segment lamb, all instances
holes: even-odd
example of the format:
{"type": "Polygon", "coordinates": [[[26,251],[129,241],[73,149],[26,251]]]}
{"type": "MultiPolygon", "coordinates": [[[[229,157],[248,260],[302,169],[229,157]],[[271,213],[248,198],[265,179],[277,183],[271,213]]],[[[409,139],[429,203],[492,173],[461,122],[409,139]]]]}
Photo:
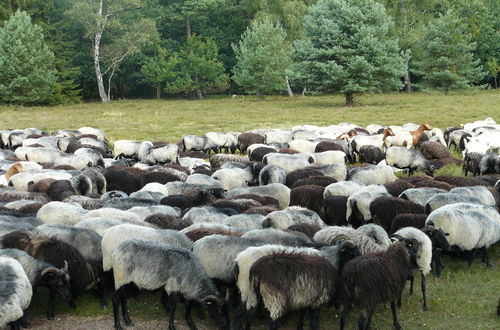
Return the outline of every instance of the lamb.
{"type": "MultiPolygon", "coordinates": [[[[411,259],[412,267],[416,267],[420,270],[421,276],[421,287],[423,298],[423,310],[427,310],[428,306],[427,303],[426,286],[425,277],[429,274],[431,269],[432,255],[432,243],[429,237],[422,231],[418,229],[410,227],[406,227],[408,228],[403,228],[394,233],[392,237],[398,240],[402,238],[410,239],[414,239],[418,241],[418,248],[414,260],[411,259]]],[[[412,273],[410,279],[410,294],[414,293],[413,292],[413,286],[414,278],[412,273]]]]}
{"type": "Polygon", "coordinates": [[[5,328],[9,323],[13,329],[20,329],[20,323],[24,313],[24,310],[27,309],[31,301],[32,293],[32,287],[21,265],[17,260],[7,257],[0,257],[0,328],[5,328]]]}
{"type": "MultiPolygon", "coordinates": [[[[261,298],[272,319],[271,327],[276,329],[288,312],[296,310],[311,309],[311,329],[319,329],[319,307],[329,303],[336,298],[339,273],[345,263],[360,254],[352,243],[345,242],[329,249],[329,251],[320,251],[326,254],[332,254],[326,257],[322,254],[318,255],[310,254],[310,251],[305,251],[298,249],[279,251],[264,256],[255,261],[250,268],[248,281],[261,298]]],[[[299,328],[302,328],[302,316],[299,322],[299,328]]]]}
{"type": "Polygon", "coordinates": [[[420,205],[407,200],[394,197],[381,197],[374,200],[370,205],[370,212],[373,218],[373,222],[380,225],[389,233],[391,226],[394,217],[399,214],[408,213],[412,213],[425,214],[424,207],[420,205]]]}
{"type": "Polygon", "coordinates": [[[465,251],[468,262],[470,267],[473,260],[474,250],[480,250],[483,254],[483,260],[490,266],[487,249],[500,239],[500,217],[495,209],[490,207],[481,205],[464,203],[459,203],[444,206],[432,212],[428,217],[425,224],[437,228],[441,228],[448,236],[447,238],[450,246],[458,248],[461,251],[465,251]]]}
{"type": "Polygon", "coordinates": [[[155,146],[152,142],[148,141],[141,142],[138,152],[138,160],[143,163],[151,165],[156,164],[175,163],[177,159],[179,151],[179,147],[174,144],[166,144],[155,146]]]}
{"type": "Polygon", "coordinates": [[[399,147],[389,147],[386,152],[386,161],[388,165],[396,167],[402,169],[408,169],[409,176],[413,174],[414,171],[424,171],[428,175],[433,176],[433,170],[430,165],[430,164],[420,152],[415,150],[411,150],[407,148],[399,147]]]}
{"type": "Polygon", "coordinates": [[[24,269],[32,287],[34,289],[40,286],[49,288],[49,299],[47,305],[47,318],[51,321],[54,317],[54,304],[55,294],[57,293],[74,309],[76,306],[73,300],[70,283],[70,277],[68,271],[68,264],[66,263],[64,268],[59,269],[48,263],[39,260],[32,257],[25,252],[17,249],[0,249],[0,257],[9,257],[18,261],[24,269]]]}
{"type": "Polygon", "coordinates": [[[393,319],[393,324],[397,330],[402,328],[397,319],[396,308],[396,303],[401,297],[405,284],[410,265],[411,258],[415,256],[419,245],[418,241],[411,239],[403,239],[403,242],[397,242],[390,246],[386,252],[375,253],[362,255],[347,262],[341,272],[340,285],[339,303],[341,307],[340,324],[340,329],[344,330],[346,320],[350,309],[354,306],[360,308],[362,315],[358,322],[359,329],[369,329],[373,313],[378,304],[390,301],[393,319]]]}
{"type": "Polygon", "coordinates": [[[126,240],[131,239],[144,239],[161,242],[169,245],[183,247],[189,249],[192,247],[192,242],[183,234],[176,231],[167,229],[161,230],[151,228],[132,224],[123,224],[121,225],[113,226],[104,232],[101,243],[102,249],[103,271],[109,271],[111,268],[111,256],[113,249],[126,240]]]}
{"type": "Polygon", "coordinates": [[[16,248],[25,252],[31,256],[37,259],[51,264],[58,268],[65,268],[67,263],[70,277],[71,288],[73,297],[77,297],[84,289],[89,290],[95,287],[97,283],[91,270],[90,266],[76,248],[71,245],[53,237],[48,237],[35,232],[24,232],[18,231],[5,235],[0,238],[0,248],[16,248]]]}
{"type": "Polygon", "coordinates": [[[304,186],[300,186],[292,189],[290,193],[290,206],[301,206],[307,208],[312,211],[322,216],[323,204],[323,196],[325,188],[320,186],[312,185],[306,185],[304,186]]]}
{"type": "Polygon", "coordinates": [[[262,222],[262,228],[268,228],[270,227],[283,230],[288,228],[289,226],[297,224],[309,224],[318,226],[321,228],[325,227],[324,223],[318,215],[317,213],[312,210],[306,208],[300,207],[292,206],[282,210],[273,212],[267,215],[262,222]]]}
{"type": "Polygon", "coordinates": [[[394,172],[390,166],[382,165],[368,165],[370,166],[352,168],[348,173],[347,180],[366,185],[377,184],[383,184],[397,180],[397,178],[394,173],[394,172]]]}
{"type": "Polygon", "coordinates": [[[174,318],[177,300],[181,297],[185,298],[186,312],[186,320],[191,328],[196,328],[191,317],[191,310],[192,302],[196,301],[205,305],[208,309],[210,316],[222,327],[228,326],[227,321],[220,310],[224,302],[214,284],[207,275],[197,258],[192,252],[184,248],[172,246],[158,242],[134,239],[123,242],[114,249],[111,257],[112,261],[113,274],[115,279],[115,291],[112,296],[114,320],[114,326],[117,330],[122,329],[119,317],[119,305],[121,305],[123,319],[126,325],[133,325],[127,310],[127,298],[137,295],[139,290],[154,290],[162,288],[161,303],[169,315],[169,329],[175,329],[174,318]]]}

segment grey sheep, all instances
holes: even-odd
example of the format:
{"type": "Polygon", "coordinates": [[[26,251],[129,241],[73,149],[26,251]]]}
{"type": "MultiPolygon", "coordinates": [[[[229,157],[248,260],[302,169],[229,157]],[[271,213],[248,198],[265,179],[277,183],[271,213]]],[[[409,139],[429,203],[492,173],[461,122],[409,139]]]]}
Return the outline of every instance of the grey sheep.
{"type": "Polygon", "coordinates": [[[415,170],[416,171],[422,171],[428,175],[433,176],[433,170],[428,160],[423,156],[421,152],[403,147],[389,147],[386,152],[386,161],[388,165],[396,167],[402,169],[407,169],[409,176],[413,174],[415,170]]]}
{"type": "Polygon", "coordinates": [[[221,308],[224,303],[214,283],[208,276],[195,255],[187,249],[156,242],[133,239],[123,242],[113,250],[112,259],[113,274],[115,279],[115,291],[112,296],[114,320],[114,327],[118,330],[122,329],[119,316],[119,304],[122,308],[122,316],[127,326],[133,325],[127,310],[127,298],[142,289],[149,290],[162,289],[161,302],[169,316],[169,329],[176,329],[173,323],[177,300],[181,297],[185,299],[185,306],[186,319],[191,329],[196,328],[191,317],[191,308],[193,300],[207,306],[210,316],[222,327],[227,326],[227,322],[222,313],[221,308]]]}

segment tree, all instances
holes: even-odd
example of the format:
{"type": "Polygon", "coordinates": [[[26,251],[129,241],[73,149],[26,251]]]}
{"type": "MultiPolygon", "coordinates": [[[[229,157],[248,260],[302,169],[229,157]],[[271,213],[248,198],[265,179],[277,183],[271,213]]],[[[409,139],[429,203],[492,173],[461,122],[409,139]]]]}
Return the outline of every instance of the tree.
{"type": "Polygon", "coordinates": [[[237,62],[233,70],[234,74],[233,78],[236,83],[248,91],[255,92],[262,99],[267,94],[285,89],[286,77],[286,69],[291,65],[291,49],[286,40],[286,33],[279,23],[274,24],[270,20],[266,19],[261,22],[254,22],[243,34],[238,44],[233,44],[233,48],[236,56],[237,62]]]}
{"type": "Polygon", "coordinates": [[[450,10],[446,14],[441,16],[426,27],[423,32],[423,36],[419,43],[419,47],[420,51],[415,62],[415,73],[422,76],[422,81],[417,87],[441,90],[447,94],[449,90],[456,89],[467,88],[473,83],[481,80],[483,76],[479,62],[479,60],[475,60],[472,53],[476,46],[474,42],[470,41],[470,35],[466,31],[466,25],[450,10]]]}
{"type": "Polygon", "coordinates": [[[228,78],[224,71],[224,65],[217,59],[218,49],[216,44],[211,38],[203,38],[193,35],[178,54],[179,60],[177,71],[175,78],[171,82],[166,84],[165,91],[175,93],[177,92],[196,93],[199,99],[198,91],[202,93],[208,93],[222,91],[228,89],[228,78]]]}
{"type": "Polygon", "coordinates": [[[293,56],[295,63],[291,72],[292,81],[309,89],[327,92],[340,92],[344,94],[347,106],[353,106],[355,93],[375,92],[395,90],[401,88],[402,84],[400,78],[404,72],[404,59],[399,55],[398,40],[389,33],[392,22],[382,5],[372,0],[319,0],[317,4],[310,7],[304,18],[304,28],[307,39],[296,41],[294,45],[295,51],[293,56]]]}
{"type": "Polygon", "coordinates": [[[42,30],[38,25],[32,25],[30,16],[26,13],[22,11],[18,11],[9,18],[9,19],[0,30],[0,100],[3,102],[25,104],[37,104],[46,103],[53,93],[55,80],[54,55],[48,48],[44,41],[42,30]]]}
{"type": "Polygon", "coordinates": [[[93,59],[99,94],[102,102],[111,102],[111,83],[114,73],[121,62],[127,57],[141,51],[141,47],[151,38],[157,34],[156,26],[153,20],[146,18],[138,18],[131,15],[126,15],[133,9],[141,8],[141,0],[78,0],[68,12],[69,16],[82,25],[85,32],[85,36],[91,40],[93,45],[93,59]],[[101,46],[105,34],[109,42],[101,46]],[[107,74],[107,92],[105,87],[104,78],[107,74]],[[100,69],[102,64],[105,69],[100,69]]]}

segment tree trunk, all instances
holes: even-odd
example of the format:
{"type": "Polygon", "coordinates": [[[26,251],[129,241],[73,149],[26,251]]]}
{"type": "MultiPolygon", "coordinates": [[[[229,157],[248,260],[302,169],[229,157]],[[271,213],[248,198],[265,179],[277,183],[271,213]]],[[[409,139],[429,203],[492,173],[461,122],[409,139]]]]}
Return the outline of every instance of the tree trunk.
{"type": "Polygon", "coordinates": [[[406,92],[412,92],[412,84],[410,76],[410,73],[408,69],[407,69],[404,75],[404,83],[406,92]]]}
{"type": "MultiPolygon", "coordinates": [[[[100,64],[100,43],[103,29],[100,25],[100,31],[95,34],[94,39],[94,64],[97,82],[99,94],[102,102],[106,103],[110,102],[110,99],[106,92],[104,85],[103,75],[101,71],[100,64]]],[[[103,1],[101,0],[99,4],[99,10],[98,12],[99,16],[102,16],[103,5],[103,1]]]]}
{"type": "Polygon", "coordinates": [[[344,93],[345,99],[346,101],[345,106],[353,106],[354,104],[354,94],[351,92],[347,92],[349,93],[344,93]]]}
{"type": "Polygon", "coordinates": [[[257,95],[260,101],[263,101],[264,99],[264,94],[262,92],[258,91],[257,90],[257,95]]]}
{"type": "Polygon", "coordinates": [[[161,87],[162,86],[158,85],[156,87],[156,99],[159,99],[157,100],[161,99],[161,87]]]}
{"type": "Polygon", "coordinates": [[[304,86],[302,93],[302,97],[304,97],[307,90],[306,86],[305,88],[304,86]]]}
{"type": "Polygon", "coordinates": [[[289,97],[293,97],[294,95],[290,85],[289,82],[288,75],[286,78],[286,82],[287,92],[289,97]]]}
{"type": "Polygon", "coordinates": [[[497,75],[494,76],[494,81],[495,89],[499,88],[498,87],[497,80],[497,75]]]}
{"type": "MultiPolygon", "coordinates": [[[[192,35],[192,34],[189,17],[188,19],[187,17],[185,22],[186,26],[185,25],[186,32],[186,38],[188,42],[191,39],[192,35]]],[[[204,97],[200,88],[198,88],[195,90],[195,94],[197,98],[197,99],[201,99],[204,97]]],[[[193,79],[197,85],[198,81],[199,83],[199,79],[197,75],[193,75],[193,79]]],[[[192,55],[192,51],[191,49],[191,53],[192,55]]]]}

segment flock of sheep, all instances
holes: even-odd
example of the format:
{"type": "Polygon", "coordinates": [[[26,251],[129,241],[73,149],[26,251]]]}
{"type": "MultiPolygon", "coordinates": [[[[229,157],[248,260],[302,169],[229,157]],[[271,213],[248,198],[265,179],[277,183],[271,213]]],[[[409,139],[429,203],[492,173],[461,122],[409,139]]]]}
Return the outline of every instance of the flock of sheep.
{"type": "Polygon", "coordinates": [[[420,272],[423,310],[428,308],[425,278],[432,271],[439,277],[442,268],[441,253],[465,257],[470,265],[478,252],[489,266],[488,248],[500,241],[500,126],[489,118],[442,131],[426,123],[384,127],[377,125],[359,126],[345,123],[324,127],[305,125],[286,130],[255,130],[242,133],[208,133],[202,136],[188,135],[178,143],[139,142],[127,140],[116,141],[112,151],[102,131],[87,126],[78,130],[61,130],[50,133],[35,128],[0,131],[0,330],[9,325],[14,329],[30,326],[24,315],[37,286],[48,287],[47,317],[53,320],[55,299],[62,299],[75,308],[74,297],[91,290],[104,306],[106,287],[115,287],[111,297],[115,330],[132,324],[126,302],[143,290],[161,290],[160,304],[169,316],[169,329],[175,329],[174,318],[177,302],[185,304],[185,317],[190,329],[196,329],[190,311],[202,314],[204,308],[220,328],[250,328],[253,318],[269,316],[272,330],[281,326],[289,313],[298,312],[300,330],[307,312],[313,329],[319,329],[319,310],[333,305],[340,312],[340,329],[344,328],[349,311],[355,306],[361,310],[359,329],[368,329],[377,304],[390,303],[394,327],[401,329],[397,315],[406,281],[410,279],[410,293],[413,289],[413,270],[420,272]],[[433,178],[434,171],[448,164],[463,165],[465,176],[440,175],[433,178]],[[450,146],[463,151],[464,161],[451,156],[450,146]],[[234,319],[228,319],[231,307],[235,310],[234,319]]]}

